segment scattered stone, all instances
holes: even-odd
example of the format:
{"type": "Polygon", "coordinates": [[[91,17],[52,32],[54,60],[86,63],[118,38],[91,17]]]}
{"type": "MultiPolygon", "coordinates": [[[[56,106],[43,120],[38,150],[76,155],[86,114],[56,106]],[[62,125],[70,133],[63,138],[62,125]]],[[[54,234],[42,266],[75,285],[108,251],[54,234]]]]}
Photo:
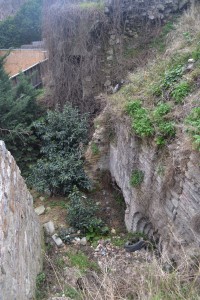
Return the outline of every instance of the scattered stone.
{"type": "Polygon", "coordinates": [[[42,204],[42,206],[40,206],[36,208],[35,209],[35,213],[39,216],[43,214],[44,214],[45,210],[45,208],[42,204]]]}
{"type": "Polygon", "coordinates": [[[87,240],[86,237],[84,237],[80,240],[80,244],[84,246],[88,245],[87,244],[87,240]]]}
{"type": "Polygon", "coordinates": [[[59,235],[55,234],[52,236],[52,238],[57,246],[58,247],[62,247],[64,245],[62,241],[58,236],[59,235]]]}
{"type": "Polygon", "coordinates": [[[188,58],[188,63],[194,63],[196,61],[192,58],[190,58],[189,60],[188,58]]]}
{"type": "Polygon", "coordinates": [[[120,38],[116,39],[116,44],[120,44],[120,39],[118,39],[120,38]]]}
{"type": "Polygon", "coordinates": [[[42,201],[46,200],[45,199],[45,197],[42,197],[42,196],[38,198],[42,201]]]}
{"type": "Polygon", "coordinates": [[[107,51],[107,52],[109,55],[113,55],[114,53],[113,49],[112,48],[107,51]]]}
{"type": "Polygon", "coordinates": [[[112,234],[116,234],[116,230],[113,228],[112,227],[111,232],[112,234]]]}
{"type": "Polygon", "coordinates": [[[50,236],[52,236],[55,232],[55,230],[54,223],[51,221],[48,222],[43,225],[43,226],[45,230],[45,233],[50,236]]]}
{"type": "Polygon", "coordinates": [[[51,207],[47,207],[46,210],[48,213],[51,209],[51,207]]]}
{"type": "Polygon", "coordinates": [[[186,70],[188,71],[192,71],[194,69],[194,65],[195,64],[191,63],[187,66],[186,70]]]}
{"type": "Polygon", "coordinates": [[[106,82],[104,84],[105,87],[107,87],[111,85],[111,81],[110,80],[106,80],[106,82]]]}
{"type": "Polygon", "coordinates": [[[72,241],[73,244],[75,245],[79,245],[81,241],[82,240],[78,237],[75,237],[72,241]]]}
{"type": "Polygon", "coordinates": [[[113,60],[113,56],[111,55],[107,57],[107,61],[112,61],[113,60]]]}

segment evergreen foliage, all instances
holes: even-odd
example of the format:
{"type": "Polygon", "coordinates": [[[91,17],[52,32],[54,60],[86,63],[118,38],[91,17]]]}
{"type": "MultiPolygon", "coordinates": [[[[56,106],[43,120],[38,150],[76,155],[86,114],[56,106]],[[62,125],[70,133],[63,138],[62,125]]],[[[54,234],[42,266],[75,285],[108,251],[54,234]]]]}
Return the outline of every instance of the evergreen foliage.
{"type": "Polygon", "coordinates": [[[3,66],[5,57],[1,57],[0,60],[0,139],[4,140],[8,149],[14,157],[23,174],[25,175],[29,165],[37,159],[39,152],[39,142],[37,137],[34,132],[34,128],[32,126],[32,122],[36,120],[42,114],[42,110],[36,102],[36,98],[39,92],[40,91],[35,90],[25,77],[21,75],[18,85],[14,88],[12,88],[9,78],[5,72],[3,66]]]}
{"type": "Polygon", "coordinates": [[[0,48],[5,49],[12,47],[18,47],[24,44],[28,44],[34,41],[41,40],[41,22],[42,4],[42,0],[30,0],[24,4],[15,16],[9,17],[6,20],[0,21],[0,48]]]}
{"type": "Polygon", "coordinates": [[[64,195],[72,191],[74,185],[86,189],[90,187],[89,181],[83,169],[83,145],[87,139],[87,125],[86,116],[80,117],[79,112],[68,105],[64,107],[63,112],[55,111],[48,111],[47,115],[42,120],[35,122],[34,126],[37,132],[38,136],[42,143],[41,152],[42,157],[33,168],[29,180],[30,184],[35,187],[39,191],[44,191],[49,192],[53,195],[60,194],[64,195]]]}
{"type": "Polygon", "coordinates": [[[88,239],[92,239],[99,235],[105,235],[107,234],[109,230],[107,226],[106,226],[100,217],[99,219],[96,215],[98,210],[98,206],[91,200],[89,199],[75,187],[74,187],[72,192],[69,194],[70,201],[67,213],[67,220],[71,226],[77,229],[82,231],[83,233],[87,233],[87,237],[88,239]]]}

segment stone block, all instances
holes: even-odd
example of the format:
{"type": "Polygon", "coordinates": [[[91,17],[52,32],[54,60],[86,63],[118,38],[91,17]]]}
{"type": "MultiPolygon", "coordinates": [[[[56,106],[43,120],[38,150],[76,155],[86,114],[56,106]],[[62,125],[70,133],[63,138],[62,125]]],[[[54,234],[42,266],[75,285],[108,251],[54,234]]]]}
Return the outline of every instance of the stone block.
{"type": "Polygon", "coordinates": [[[43,225],[43,226],[46,234],[50,236],[52,236],[55,232],[54,223],[51,221],[48,222],[43,225]]]}
{"type": "Polygon", "coordinates": [[[58,236],[57,234],[54,234],[52,237],[53,240],[57,246],[57,247],[61,248],[60,247],[64,246],[63,242],[62,241],[58,236]]]}

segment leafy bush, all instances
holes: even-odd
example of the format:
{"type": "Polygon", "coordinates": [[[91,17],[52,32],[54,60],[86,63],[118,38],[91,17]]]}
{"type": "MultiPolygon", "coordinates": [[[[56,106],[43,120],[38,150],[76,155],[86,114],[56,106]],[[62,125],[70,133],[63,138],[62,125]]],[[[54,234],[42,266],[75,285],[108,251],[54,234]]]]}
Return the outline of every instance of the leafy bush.
{"type": "Polygon", "coordinates": [[[171,111],[171,106],[169,104],[161,103],[159,104],[158,104],[156,108],[153,112],[153,114],[154,120],[159,121],[160,121],[160,118],[161,120],[163,116],[164,116],[171,111]]]}
{"type": "Polygon", "coordinates": [[[41,40],[41,22],[42,0],[30,0],[24,4],[15,16],[7,18],[6,20],[0,22],[0,48],[7,49],[11,47],[18,47],[23,44],[27,44],[33,41],[41,40]]]}
{"type": "Polygon", "coordinates": [[[163,82],[162,83],[162,87],[166,89],[170,87],[170,86],[176,82],[177,82],[177,80],[181,78],[183,74],[183,65],[179,65],[175,67],[173,67],[170,69],[166,71],[163,82]]]}
{"type": "Polygon", "coordinates": [[[97,207],[94,202],[89,199],[82,193],[76,188],[74,188],[73,192],[69,195],[70,201],[67,214],[67,220],[71,226],[72,226],[77,229],[82,231],[84,233],[94,233],[94,235],[100,234],[104,234],[108,232],[108,228],[106,227],[101,219],[96,217],[96,213],[98,209],[98,205],[97,207]]]}
{"type": "Polygon", "coordinates": [[[161,103],[157,105],[157,106],[153,112],[153,119],[155,126],[156,137],[155,140],[157,145],[160,146],[161,146],[166,144],[166,140],[174,136],[175,134],[175,125],[172,121],[166,120],[166,115],[171,111],[171,107],[169,104],[161,103]]]}
{"type": "Polygon", "coordinates": [[[137,187],[143,182],[144,176],[144,172],[140,170],[133,170],[131,176],[130,182],[131,186],[136,187],[137,187]]]}
{"type": "Polygon", "coordinates": [[[81,117],[78,111],[70,106],[65,105],[62,112],[57,111],[48,111],[47,115],[41,120],[34,123],[34,127],[42,144],[40,152],[42,156],[37,163],[32,169],[32,173],[29,177],[29,183],[39,191],[51,192],[51,195],[60,194],[64,195],[72,191],[74,184],[80,188],[87,189],[90,187],[90,183],[83,169],[83,146],[87,139],[87,119],[85,115],[81,117]]]}
{"type": "Polygon", "coordinates": [[[142,137],[146,137],[156,135],[156,139],[155,140],[157,145],[163,145],[166,143],[166,139],[173,137],[175,134],[175,127],[174,123],[170,121],[165,119],[165,116],[171,111],[171,107],[169,104],[161,103],[157,105],[153,112],[142,107],[141,101],[132,101],[127,105],[126,109],[128,113],[132,118],[132,127],[136,134],[142,137]]]}
{"type": "Polygon", "coordinates": [[[39,91],[35,90],[25,76],[21,75],[18,85],[14,88],[12,88],[9,78],[4,71],[3,67],[5,56],[0,59],[0,138],[5,141],[7,147],[14,157],[21,170],[23,175],[27,175],[29,165],[38,159],[39,152],[39,145],[40,143],[34,131],[32,123],[42,115],[43,111],[36,101],[39,91]]]}
{"type": "Polygon", "coordinates": [[[128,113],[132,118],[132,127],[136,134],[140,136],[141,137],[148,137],[153,135],[154,134],[154,130],[152,124],[152,123],[149,117],[148,112],[145,108],[142,107],[142,105],[141,101],[137,100],[139,101],[133,101],[129,103],[128,104],[126,108],[126,109],[128,113]]]}
{"type": "Polygon", "coordinates": [[[191,87],[189,83],[185,81],[183,81],[181,82],[176,85],[175,85],[174,89],[173,89],[171,94],[173,99],[174,99],[176,103],[181,103],[184,98],[190,93],[191,89],[191,87]]]}
{"type": "Polygon", "coordinates": [[[187,130],[190,135],[192,136],[194,143],[195,148],[200,151],[200,107],[196,107],[198,108],[193,108],[190,114],[186,119],[186,123],[188,126],[187,130]]]}
{"type": "Polygon", "coordinates": [[[171,87],[182,77],[183,73],[183,65],[177,65],[179,66],[169,68],[163,75],[161,79],[156,83],[154,83],[151,87],[151,91],[153,95],[158,97],[162,95],[163,92],[171,87]]]}

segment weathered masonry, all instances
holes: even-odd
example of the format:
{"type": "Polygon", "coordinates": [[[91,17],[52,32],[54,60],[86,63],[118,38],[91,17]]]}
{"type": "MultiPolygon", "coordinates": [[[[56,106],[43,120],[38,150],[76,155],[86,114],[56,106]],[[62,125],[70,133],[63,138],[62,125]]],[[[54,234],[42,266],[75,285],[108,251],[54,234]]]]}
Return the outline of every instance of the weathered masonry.
{"type": "Polygon", "coordinates": [[[33,209],[33,200],[20,173],[20,171],[10,153],[6,148],[4,142],[0,140],[0,300],[24,300],[33,299],[34,295],[36,277],[40,270],[41,264],[41,234],[39,221],[33,209]]]}

